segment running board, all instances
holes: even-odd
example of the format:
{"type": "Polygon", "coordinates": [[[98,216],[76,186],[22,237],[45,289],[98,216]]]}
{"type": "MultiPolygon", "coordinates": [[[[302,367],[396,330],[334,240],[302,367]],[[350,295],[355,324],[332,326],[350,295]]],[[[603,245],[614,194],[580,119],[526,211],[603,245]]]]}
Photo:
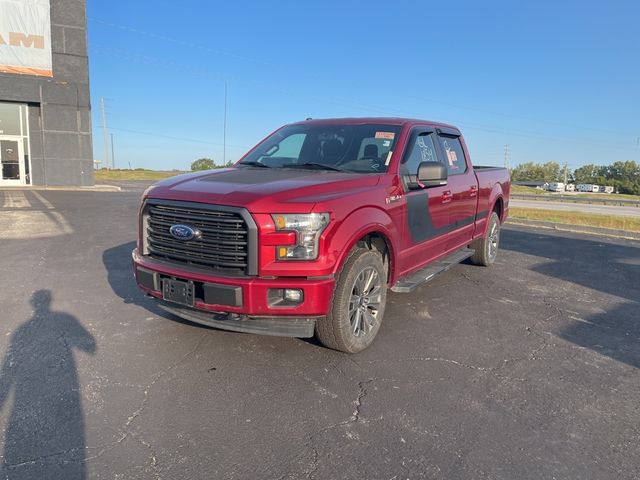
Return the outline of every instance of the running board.
{"type": "Polygon", "coordinates": [[[470,257],[474,254],[474,250],[467,248],[463,248],[425,267],[398,280],[391,290],[398,293],[407,293],[411,292],[420,286],[434,278],[438,274],[448,270],[453,266],[461,262],[470,257]]]}

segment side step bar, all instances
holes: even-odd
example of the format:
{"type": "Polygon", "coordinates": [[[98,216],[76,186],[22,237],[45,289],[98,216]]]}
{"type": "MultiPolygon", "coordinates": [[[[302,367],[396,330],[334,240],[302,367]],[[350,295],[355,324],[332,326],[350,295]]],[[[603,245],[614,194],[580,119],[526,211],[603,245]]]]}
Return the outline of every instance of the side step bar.
{"type": "Polygon", "coordinates": [[[463,248],[417,271],[399,279],[391,289],[394,292],[403,293],[407,293],[411,292],[423,284],[428,282],[438,274],[448,270],[453,266],[472,256],[475,251],[469,248],[463,248]]]}

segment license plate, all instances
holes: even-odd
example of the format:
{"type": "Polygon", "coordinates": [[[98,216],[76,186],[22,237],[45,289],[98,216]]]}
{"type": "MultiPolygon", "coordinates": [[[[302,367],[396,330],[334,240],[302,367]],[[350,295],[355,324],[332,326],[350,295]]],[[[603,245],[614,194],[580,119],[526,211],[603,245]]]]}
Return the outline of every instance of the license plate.
{"type": "Polygon", "coordinates": [[[163,279],[162,283],[163,287],[163,299],[167,301],[189,306],[194,306],[194,286],[193,282],[170,279],[163,279]]]}

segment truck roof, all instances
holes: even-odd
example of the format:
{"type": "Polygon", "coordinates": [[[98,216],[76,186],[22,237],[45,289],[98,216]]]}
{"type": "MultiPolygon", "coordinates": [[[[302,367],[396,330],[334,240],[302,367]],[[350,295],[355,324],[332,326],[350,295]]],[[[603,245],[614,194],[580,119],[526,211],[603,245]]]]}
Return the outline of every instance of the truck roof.
{"type": "Polygon", "coordinates": [[[299,124],[337,124],[350,125],[373,124],[382,124],[399,125],[411,127],[415,125],[428,125],[436,128],[441,127],[454,130],[459,133],[459,129],[452,125],[444,123],[426,120],[396,117],[352,117],[348,118],[309,119],[293,123],[294,125],[299,124]]]}

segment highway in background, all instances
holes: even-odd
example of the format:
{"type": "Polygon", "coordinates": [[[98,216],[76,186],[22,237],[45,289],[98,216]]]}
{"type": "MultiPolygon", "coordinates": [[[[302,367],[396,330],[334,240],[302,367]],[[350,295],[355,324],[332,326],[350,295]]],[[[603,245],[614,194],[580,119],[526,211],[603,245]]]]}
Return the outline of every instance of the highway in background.
{"type": "Polygon", "coordinates": [[[624,206],[618,206],[591,204],[572,202],[559,202],[531,200],[527,200],[512,198],[510,201],[510,207],[531,208],[537,209],[554,210],[569,211],[590,213],[604,215],[611,215],[635,217],[640,217],[640,207],[624,206]]]}

